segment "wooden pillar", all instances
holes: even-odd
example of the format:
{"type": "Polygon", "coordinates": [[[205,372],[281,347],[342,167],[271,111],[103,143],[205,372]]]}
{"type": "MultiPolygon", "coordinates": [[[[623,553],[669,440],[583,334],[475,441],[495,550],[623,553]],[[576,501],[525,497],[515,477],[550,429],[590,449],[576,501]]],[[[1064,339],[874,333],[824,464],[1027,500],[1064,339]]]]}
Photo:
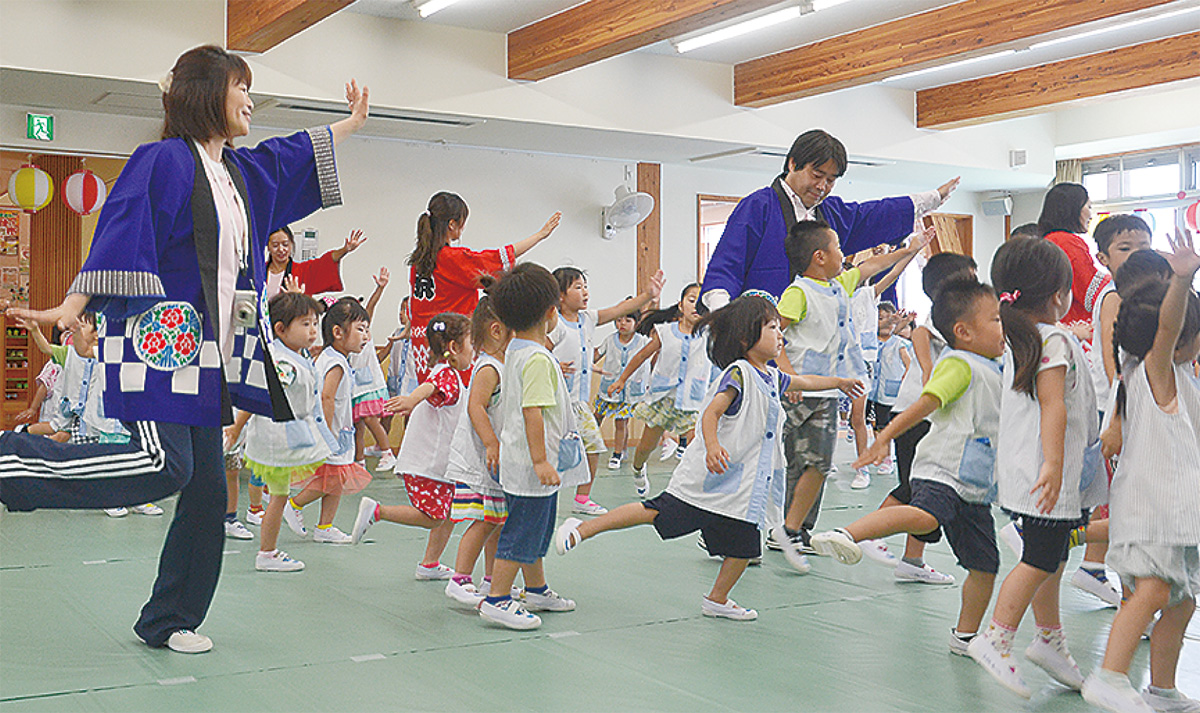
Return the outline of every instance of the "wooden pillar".
{"type": "MultiPolygon", "coordinates": [[[[35,163],[49,174],[54,184],[55,194],[51,202],[32,216],[30,223],[30,271],[29,296],[31,309],[45,309],[55,307],[61,303],[82,265],[81,242],[82,224],[81,217],[67,206],[60,195],[68,176],[82,168],[82,161],[79,157],[54,155],[35,156],[35,163]]],[[[29,349],[31,373],[36,377],[47,358],[31,344],[29,349]]],[[[42,330],[48,339],[53,325],[42,325],[42,330]]]]}
{"type": "Polygon", "coordinates": [[[654,198],[654,208],[648,217],[637,226],[637,289],[639,293],[646,289],[650,279],[661,266],[661,165],[656,163],[637,163],[637,191],[647,193],[654,198]]]}

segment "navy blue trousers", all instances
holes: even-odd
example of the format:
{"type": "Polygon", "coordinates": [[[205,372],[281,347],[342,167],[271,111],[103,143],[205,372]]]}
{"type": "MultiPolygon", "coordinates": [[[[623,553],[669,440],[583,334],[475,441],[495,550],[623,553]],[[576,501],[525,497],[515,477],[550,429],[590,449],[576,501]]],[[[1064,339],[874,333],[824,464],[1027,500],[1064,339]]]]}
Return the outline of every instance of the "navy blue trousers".
{"type": "Polygon", "coordinates": [[[148,646],[162,646],[177,629],[195,629],[203,622],[219,578],[223,550],[226,497],[221,428],[147,422],[125,422],[132,436],[128,444],[61,444],[43,436],[6,432],[0,435],[0,501],[11,511],[25,511],[43,508],[66,509],[94,509],[143,504],[179,492],[175,513],[162,548],[156,582],[133,630],[148,646]]]}

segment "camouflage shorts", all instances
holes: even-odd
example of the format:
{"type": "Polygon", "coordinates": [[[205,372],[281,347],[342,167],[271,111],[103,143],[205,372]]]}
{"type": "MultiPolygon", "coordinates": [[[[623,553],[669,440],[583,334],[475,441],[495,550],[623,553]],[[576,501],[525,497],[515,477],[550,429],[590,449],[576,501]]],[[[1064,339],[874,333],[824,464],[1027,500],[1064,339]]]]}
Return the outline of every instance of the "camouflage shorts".
{"type": "Polygon", "coordinates": [[[833,453],[837,435],[837,409],[838,399],[834,397],[813,397],[801,399],[800,403],[794,404],[784,398],[783,405],[788,417],[782,433],[787,465],[788,492],[794,488],[796,482],[804,471],[811,467],[826,475],[831,472],[833,453]]]}

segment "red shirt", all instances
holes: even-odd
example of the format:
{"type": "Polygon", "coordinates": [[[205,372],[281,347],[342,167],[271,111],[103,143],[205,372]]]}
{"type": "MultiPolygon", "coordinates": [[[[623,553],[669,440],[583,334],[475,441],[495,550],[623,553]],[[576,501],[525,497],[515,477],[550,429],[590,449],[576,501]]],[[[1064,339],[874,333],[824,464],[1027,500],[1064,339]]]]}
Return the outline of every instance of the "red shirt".
{"type": "Polygon", "coordinates": [[[1065,251],[1070,262],[1073,274],[1071,290],[1072,294],[1072,305],[1061,322],[1069,324],[1081,321],[1091,323],[1093,299],[1111,278],[1107,273],[1101,273],[1096,266],[1087,243],[1078,235],[1064,231],[1054,231],[1044,237],[1065,251]]]}

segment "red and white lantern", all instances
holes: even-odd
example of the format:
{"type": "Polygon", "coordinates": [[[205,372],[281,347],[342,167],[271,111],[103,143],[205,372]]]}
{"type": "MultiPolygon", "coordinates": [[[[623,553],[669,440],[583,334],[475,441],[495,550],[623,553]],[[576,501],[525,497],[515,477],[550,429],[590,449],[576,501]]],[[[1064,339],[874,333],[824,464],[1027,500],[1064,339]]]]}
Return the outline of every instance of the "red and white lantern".
{"type": "Polygon", "coordinates": [[[1200,231],[1200,200],[1188,206],[1185,210],[1185,222],[1191,231],[1200,231]]]}
{"type": "Polygon", "coordinates": [[[64,201],[72,210],[81,215],[88,215],[100,209],[106,199],[106,186],[104,182],[88,169],[83,169],[70,175],[63,184],[62,193],[64,201]]]}

